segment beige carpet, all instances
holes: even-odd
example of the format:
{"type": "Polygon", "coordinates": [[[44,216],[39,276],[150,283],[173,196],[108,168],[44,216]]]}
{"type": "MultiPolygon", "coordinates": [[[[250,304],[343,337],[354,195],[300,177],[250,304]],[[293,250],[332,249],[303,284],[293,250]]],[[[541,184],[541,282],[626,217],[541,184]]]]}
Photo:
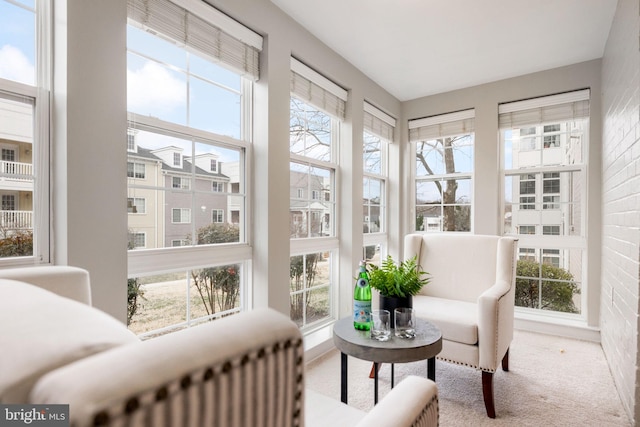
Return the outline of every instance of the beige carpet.
{"type": "MultiPolygon", "coordinates": [[[[482,394],[481,374],[475,370],[438,361],[436,366],[436,380],[439,390],[440,426],[631,426],[624,411],[600,345],[596,343],[569,339],[515,330],[515,336],[511,347],[509,372],[498,371],[494,376],[494,390],[497,419],[486,418],[482,394]]],[[[308,364],[306,374],[306,386],[318,392],[340,400],[340,358],[339,351],[335,350],[308,364]]],[[[368,411],[373,405],[373,380],[368,378],[371,363],[349,357],[349,405],[368,411]]],[[[426,362],[395,365],[396,384],[409,374],[426,376],[426,362]]],[[[381,399],[390,390],[390,366],[384,364],[380,372],[379,395],[381,399]]]]}

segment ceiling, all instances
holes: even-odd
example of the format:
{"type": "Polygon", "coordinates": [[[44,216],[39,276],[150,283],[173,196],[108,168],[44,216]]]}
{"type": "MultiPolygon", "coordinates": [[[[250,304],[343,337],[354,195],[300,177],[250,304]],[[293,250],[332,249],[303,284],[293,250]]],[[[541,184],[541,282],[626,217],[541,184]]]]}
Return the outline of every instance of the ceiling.
{"type": "Polygon", "coordinates": [[[602,57],[618,0],[311,0],[310,0],[270,0],[332,49],[401,101],[472,86],[585,61],[602,57]]]}

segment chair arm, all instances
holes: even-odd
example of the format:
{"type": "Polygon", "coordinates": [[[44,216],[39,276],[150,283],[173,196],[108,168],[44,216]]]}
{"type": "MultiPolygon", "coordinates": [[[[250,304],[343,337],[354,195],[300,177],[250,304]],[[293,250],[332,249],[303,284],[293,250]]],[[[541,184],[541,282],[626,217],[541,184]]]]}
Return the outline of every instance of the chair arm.
{"type": "Polygon", "coordinates": [[[403,427],[422,426],[426,427],[437,426],[439,422],[438,390],[435,382],[422,377],[408,376],[389,392],[356,426],[361,427],[403,427]]]}
{"type": "Polygon", "coordinates": [[[478,299],[478,329],[479,363],[481,370],[494,371],[498,366],[502,358],[508,349],[513,337],[514,311],[514,301],[515,289],[506,282],[499,281],[481,294],[478,299]]]}
{"type": "Polygon", "coordinates": [[[13,268],[0,270],[0,278],[15,280],[31,284],[55,293],[61,296],[69,298],[86,304],[91,306],[91,294],[89,274],[88,271],[77,267],[67,266],[36,266],[34,267],[27,267],[13,268]]]}
{"type": "Polygon", "coordinates": [[[304,418],[303,391],[303,343],[299,329],[288,317],[269,309],[260,309],[227,317],[143,342],[122,346],[81,360],[51,372],[38,381],[30,396],[30,404],[69,404],[71,425],[75,427],[95,425],[143,425],[169,425],[192,426],[257,425],[259,420],[266,420],[265,425],[288,426],[302,424],[304,418]]]}

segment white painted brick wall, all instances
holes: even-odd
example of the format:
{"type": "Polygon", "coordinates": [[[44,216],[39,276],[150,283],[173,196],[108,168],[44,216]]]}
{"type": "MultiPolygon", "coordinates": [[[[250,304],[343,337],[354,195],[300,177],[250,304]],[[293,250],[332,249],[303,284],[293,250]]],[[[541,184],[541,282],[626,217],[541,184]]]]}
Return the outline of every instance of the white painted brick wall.
{"type": "Polygon", "coordinates": [[[624,407],[633,423],[640,422],[639,330],[640,281],[640,0],[619,0],[618,6],[603,58],[602,79],[603,100],[602,104],[603,124],[602,157],[602,226],[601,329],[602,345],[624,407]]]}

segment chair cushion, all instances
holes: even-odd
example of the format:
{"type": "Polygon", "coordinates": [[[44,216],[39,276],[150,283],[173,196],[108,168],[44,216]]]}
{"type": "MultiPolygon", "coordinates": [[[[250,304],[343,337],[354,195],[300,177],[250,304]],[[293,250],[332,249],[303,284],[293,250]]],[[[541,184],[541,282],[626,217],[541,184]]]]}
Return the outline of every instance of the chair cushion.
{"type": "Polygon", "coordinates": [[[427,320],[435,324],[441,331],[443,339],[457,342],[465,344],[474,345],[478,343],[478,323],[477,304],[467,302],[420,295],[413,296],[413,304],[417,317],[427,320]]]}
{"type": "Polygon", "coordinates": [[[7,279],[0,279],[0,350],[0,403],[27,403],[30,390],[40,377],[50,371],[74,361],[119,345],[139,342],[138,338],[120,322],[106,313],[89,306],[26,283],[7,279]]]}

